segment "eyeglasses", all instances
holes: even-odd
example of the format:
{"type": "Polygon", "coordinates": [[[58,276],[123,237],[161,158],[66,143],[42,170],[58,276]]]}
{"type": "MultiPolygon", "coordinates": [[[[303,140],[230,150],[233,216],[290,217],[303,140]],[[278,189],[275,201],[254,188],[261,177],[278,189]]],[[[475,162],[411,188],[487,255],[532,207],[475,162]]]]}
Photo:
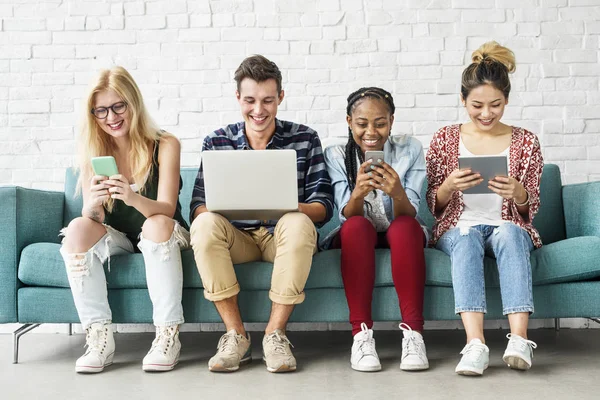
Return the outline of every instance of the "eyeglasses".
{"type": "Polygon", "coordinates": [[[110,110],[117,115],[121,115],[127,111],[127,103],[123,102],[118,102],[108,107],[100,107],[91,109],[91,113],[98,119],[103,119],[107,118],[110,110]]]}

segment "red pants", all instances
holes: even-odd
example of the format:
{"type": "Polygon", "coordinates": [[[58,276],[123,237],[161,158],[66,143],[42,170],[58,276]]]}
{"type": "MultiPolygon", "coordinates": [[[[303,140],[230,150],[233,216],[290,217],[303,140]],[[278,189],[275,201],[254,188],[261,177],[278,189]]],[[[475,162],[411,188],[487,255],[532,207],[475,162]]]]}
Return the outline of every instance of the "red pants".
{"type": "Polygon", "coordinates": [[[360,325],[363,321],[371,329],[373,324],[371,310],[375,276],[375,248],[390,248],[392,275],[399,301],[402,320],[414,330],[423,331],[423,308],[425,277],[424,245],[425,237],[421,227],[415,218],[404,216],[396,218],[391,224],[386,233],[377,233],[371,222],[362,216],[355,216],[350,218],[343,224],[339,234],[334,242],[334,247],[341,248],[341,271],[350,314],[353,335],[361,331],[360,325]]]}

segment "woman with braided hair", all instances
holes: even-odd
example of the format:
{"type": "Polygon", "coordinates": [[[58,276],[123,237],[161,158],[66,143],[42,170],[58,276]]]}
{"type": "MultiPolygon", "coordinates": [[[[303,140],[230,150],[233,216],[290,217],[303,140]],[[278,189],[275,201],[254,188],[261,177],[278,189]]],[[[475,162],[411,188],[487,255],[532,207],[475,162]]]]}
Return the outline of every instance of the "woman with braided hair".
{"type": "Polygon", "coordinates": [[[335,248],[341,248],[341,271],[348,303],[354,339],[351,354],[351,367],[359,371],[379,371],[381,367],[373,337],[371,308],[375,278],[375,248],[390,248],[392,276],[398,297],[403,321],[399,326],[403,331],[401,370],[420,370],[429,368],[424,341],[421,333],[423,329],[423,302],[425,278],[424,246],[427,241],[427,231],[415,217],[419,206],[421,188],[425,179],[425,162],[422,145],[417,139],[409,136],[390,137],[395,108],[391,93],[379,88],[370,87],[360,89],[349,96],[347,105],[348,143],[344,146],[335,146],[327,148],[324,155],[334,190],[334,199],[342,224],[323,241],[335,248]],[[382,166],[373,166],[371,160],[365,161],[365,151],[384,151],[384,160],[378,160],[382,166]]]}

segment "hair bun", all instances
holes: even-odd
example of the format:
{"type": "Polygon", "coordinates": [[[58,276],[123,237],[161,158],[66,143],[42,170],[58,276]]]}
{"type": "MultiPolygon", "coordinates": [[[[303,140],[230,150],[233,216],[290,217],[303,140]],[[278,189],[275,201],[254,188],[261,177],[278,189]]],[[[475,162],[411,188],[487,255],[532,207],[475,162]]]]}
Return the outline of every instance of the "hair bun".
{"type": "Polygon", "coordinates": [[[479,64],[483,62],[497,62],[503,64],[507,69],[509,73],[515,72],[516,66],[514,53],[509,49],[501,45],[494,41],[490,41],[485,43],[472,53],[472,63],[479,64]]]}

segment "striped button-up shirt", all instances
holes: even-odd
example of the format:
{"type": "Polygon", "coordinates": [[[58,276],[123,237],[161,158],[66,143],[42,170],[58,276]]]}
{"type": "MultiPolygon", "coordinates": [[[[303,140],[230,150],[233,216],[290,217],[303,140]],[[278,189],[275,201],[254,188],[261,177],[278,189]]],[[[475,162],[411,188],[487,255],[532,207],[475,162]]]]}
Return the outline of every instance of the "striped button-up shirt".
{"type": "MultiPolygon", "coordinates": [[[[320,203],[326,208],[326,218],[316,226],[323,226],[333,215],[333,196],[330,178],[327,171],[320,141],[316,132],[309,127],[291,122],[276,119],[276,130],[266,149],[292,149],[296,151],[297,157],[297,169],[298,203],[320,203]]],[[[202,150],[251,150],[245,134],[245,122],[239,122],[213,132],[204,139],[202,150]]],[[[203,168],[201,163],[195,183],[190,208],[190,221],[193,220],[194,213],[197,208],[205,204],[205,194],[203,168]]],[[[253,220],[249,221],[231,221],[234,226],[239,229],[254,229],[264,225],[272,233],[277,222],[270,220],[266,221],[253,220]]]]}

